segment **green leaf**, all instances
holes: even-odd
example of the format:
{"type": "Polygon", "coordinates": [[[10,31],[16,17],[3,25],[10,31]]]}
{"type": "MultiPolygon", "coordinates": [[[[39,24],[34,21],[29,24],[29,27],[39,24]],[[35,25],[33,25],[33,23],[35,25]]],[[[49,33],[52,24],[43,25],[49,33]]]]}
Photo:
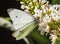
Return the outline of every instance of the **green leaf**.
{"type": "Polygon", "coordinates": [[[54,4],[60,4],[60,0],[52,0],[51,3],[54,4]]]}
{"type": "Polygon", "coordinates": [[[34,43],[33,39],[29,36],[27,36],[27,38],[30,44],[34,44],[34,43]]]}
{"type": "Polygon", "coordinates": [[[37,22],[33,21],[35,22],[31,22],[29,26],[28,26],[22,31],[18,31],[18,30],[12,34],[14,38],[15,36],[16,40],[19,40],[25,37],[32,32],[37,25],[37,22]]]}

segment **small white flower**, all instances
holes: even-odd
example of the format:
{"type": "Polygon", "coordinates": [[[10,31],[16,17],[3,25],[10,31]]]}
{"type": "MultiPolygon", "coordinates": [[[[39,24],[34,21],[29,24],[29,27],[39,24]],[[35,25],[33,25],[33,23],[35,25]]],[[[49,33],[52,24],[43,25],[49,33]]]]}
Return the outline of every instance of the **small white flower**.
{"type": "Polygon", "coordinates": [[[36,14],[32,15],[36,18],[37,18],[38,14],[36,14]]]}
{"type": "Polygon", "coordinates": [[[37,0],[33,0],[33,2],[37,2],[37,0]]]}
{"type": "Polygon", "coordinates": [[[32,2],[30,2],[29,5],[32,5],[32,2]]]}
{"type": "Polygon", "coordinates": [[[40,3],[42,0],[39,0],[40,3]]]}
{"type": "Polygon", "coordinates": [[[45,27],[46,27],[47,24],[44,22],[40,22],[39,25],[40,30],[41,29],[45,27]]]}
{"type": "Polygon", "coordinates": [[[29,9],[29,7],[27,6],[24,7],[27,9],[29,9]]]}
{"type": "Polygon", "coordinates": [[[56,16],[52,18],[57,21],[58,21],[59,18],[60,20],[60,16],[56,15],[54,15],[56,16]]]}
{"type": "Polygon", "coordinates": [[[25,6],[23,5],[21,5],[21,9],[25,9],[25,6]]]}
{"type": "Polygon", "coordinates": [[[51,13],[50,16],[54,19],[52,20],[58,21],[59,18],[60,20],[60,13],[51,13]]]}
{"type": "Polygon", "coordinates": [[[44,35],[45,32],[47,32],[46,35],[48,34],[49,30],[49,26],[45,26],[47,27],[43,27],[39,28],[42,30],[40,30],[42,35],[44,35]]]}
{"type": "Polygon", "coordinates": [[[41,8],[44,9],[45,7],[45,5],[41,5],[41,8]]]}
{"type": "Polygon", "coordinates": [[[43,13],[46,13],[48,11],[45,9],[43,9],[43,13]]]}
{"type": "Polygon", "coordinates": [[[49,10],[53,12],[55,10],[53,6],[50,6],[49,10]]]}
{"type": "Polygon", "coordinates": [[[50,16],[53,17],[55,16],[55,13],[51,12],[53,13],[50,13],[50,16]]]}
{"type": "Polygon", "coordinates": [[[56,10],[59,11],[60,9],[60,5],[52,5],[54,6],[50,6],[50,10],[52,11],[56,10]]]}
{"type": "Polygon", "coordinates": [[[24,4],[24,2],[20,2],[20,4],[24,4]]]}
{"type": "Polygon", "coordinates": [[[23,10],[26,12],[29,12],[28,9],[23,10]]]}
{"type": "Polygon", "coordinates": [[[45,5],[42,5],[41,7],[43,11],[43,13],[46,13],[48,9],[49,8],[45,7],[45,5]]]}
{"type": "Polygon", "coordinates": [[[55,34],[50,34],[49,40],[50,38],[52,43],[53,44],[54,44],[57,37],[55,34]]]}
{"type": "Polygon", "coordinates": [[[60,5],[53,5],[54,8],[60,8],[60,5]]]}
{"type": "Polygon", "coordinates": [[[47,23],[51,21],[51,17],[50,17],[47,15],[46,14],[43,18],[43,21],[47,23]]]}
{"type": "Polygon", "coordinates": [[[44,11],[40,10],[40,14],[42,14],[42,12],[44,11]]]}
{"type": "Polygon", "coordinates": [[[34,15],[35,18],[39,17],[40,19],[42,16],[42,10],[36,9],[34,9],[35,14],[34,15]]]}
{"type": "Polygon", "coordinates": [[[40,14],[35,14],[33,15],[35,18],[39,18],[37,17],[41,18],[43,16],[40,14]]]}
{"type": "Polygon", "coordinates": [[[38,14],[40,14],[40,10],[38,9],[34,9],[34,12],[38,14]]]}
{"type": "Polygon", "coordinates": [[[47,0],[42,0],[42,2],[47,2],[47,0]]]}

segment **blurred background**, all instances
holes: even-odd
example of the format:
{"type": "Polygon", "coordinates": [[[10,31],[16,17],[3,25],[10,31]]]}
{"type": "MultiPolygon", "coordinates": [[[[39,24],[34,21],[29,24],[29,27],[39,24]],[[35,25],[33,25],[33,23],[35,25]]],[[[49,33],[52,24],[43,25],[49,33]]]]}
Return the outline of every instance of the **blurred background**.
{"type": "MultiPolygon", "coordinates": [[[[14,37],[12,37],[11,33],[12,35],[12,31],[9,30],[2,27],[0,27],[0,44],[26,44],[25,41],[22,40],[16,41],[14,37]]],[[[9,17],[7,11],[8,8],[15,8],[20,9],[20,2],[18,2],[15,0],[0,0],[0,17],[9,17]]]]}

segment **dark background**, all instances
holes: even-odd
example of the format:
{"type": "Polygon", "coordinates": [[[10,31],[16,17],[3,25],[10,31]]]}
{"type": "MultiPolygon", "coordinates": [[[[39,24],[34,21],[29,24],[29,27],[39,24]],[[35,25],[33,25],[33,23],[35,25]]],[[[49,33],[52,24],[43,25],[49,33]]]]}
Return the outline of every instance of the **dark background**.
{"type": "Polygon", "coordinates": [[[20,9],[20,3],[15,0],[0,0],[0,16],[7,17],[8,17],[7,10],[7,9],[11,8],[15,8],[20,9]]]}
{"type": "MultiPolygon", "coordinates": [[[[11,33],[12,35],[12,31],[9,30],[2,27],[0,27],[0,44],[27,44],[22,40],[16,41],[14,37],[12,37],[11,33]]],[[[15,0],[0,0],[0,16],[3,17],[9,17],[7,11],[8,8],[15,8],[20,9],[20,3],[15,0]]]]}

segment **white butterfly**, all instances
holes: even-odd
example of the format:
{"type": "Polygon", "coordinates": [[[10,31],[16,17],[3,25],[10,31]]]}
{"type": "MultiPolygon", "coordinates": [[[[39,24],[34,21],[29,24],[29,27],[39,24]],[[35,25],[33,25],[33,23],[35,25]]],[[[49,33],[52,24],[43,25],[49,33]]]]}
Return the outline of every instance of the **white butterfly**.
{"type": "Polygon", "coordinates": [[[32,16],[20,10],[16,9],[9,9],[7,10],[10,17],[13,22],[13,25],[16,30],[17,31],[12,34],[14,38],[15,36],[16,39],[17,40],[21,39],[25,37],[30,33],[31,33],[36,26],[37,26],[37,22],[35,18],[32,16]]]}

